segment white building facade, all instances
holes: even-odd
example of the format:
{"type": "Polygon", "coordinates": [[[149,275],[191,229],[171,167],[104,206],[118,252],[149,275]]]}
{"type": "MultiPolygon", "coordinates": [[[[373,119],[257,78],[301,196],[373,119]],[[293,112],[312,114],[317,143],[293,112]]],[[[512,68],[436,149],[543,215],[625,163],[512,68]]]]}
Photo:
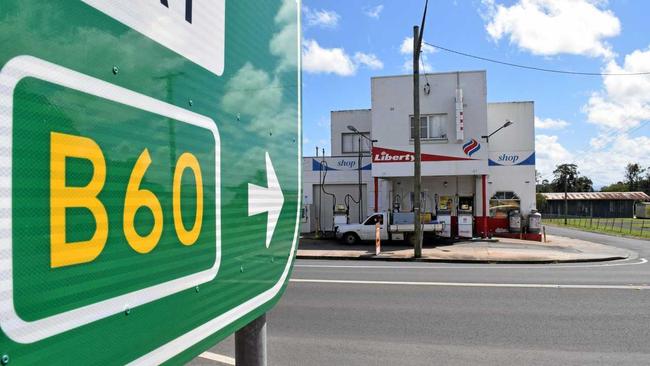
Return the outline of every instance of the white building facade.
{"type": "MultiPolygon", "coordinates": [[[[420,82],[420,124],[422,167],[422,181],[421,206],[427,220],[441,220],[449,223],[447,236],[473,236],[507,229],[507,212],[518,210],[525,215],[535,208],[534,102],[487,103],[486,73],[482,71],[427,74],[420,82]]],[[[323,207],[323,193],[321,187],[338,186],[340,194],[351,195],[358,201],[359,165],[344,161],[362,157],[361,173],[361,214],[386,210],[409,212],[413,209],[413,174],[414,164],[412,75],[371,78],[371,110],[361,110],[332,112],[331,119],[332,159],[306,157],[303,168],[306,211],[311,212],[311,219],[304,221],[303,231],[314,231],[320,222],[320,230],[329,230],[333,207],[323,207]],[[352,169],[338,171],[330,170],[322,184],[323,167],[316,162],[324,160],[327,166],[348,166],[352,169]],[[320,198],[320,203],[315,203],[314,198],[320,198]]],[[[356,216],[350,215],[349,222],[358,222],[358,204],[354,203],[356,216]]]]}

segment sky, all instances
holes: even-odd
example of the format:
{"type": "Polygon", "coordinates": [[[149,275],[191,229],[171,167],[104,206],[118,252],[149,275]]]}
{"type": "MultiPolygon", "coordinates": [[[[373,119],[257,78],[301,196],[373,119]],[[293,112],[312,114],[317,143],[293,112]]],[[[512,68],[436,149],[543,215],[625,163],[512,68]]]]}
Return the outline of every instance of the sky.
{"type": "MultiPolygon", "coordinates": [[[[582,72],[627,74],[650,71],[650,34],[648,26],[649,0],[436,0],[430,2],[424,37],[425,42],[476,55],[529,66],[582,72]]],[[[469,70],[487,70],[488,86],[488,102],[531,100],[535,102],[536,146],[537,168],[545,179],[553,179],[552,171],[557,164],[576,163],[582,174],[592,178],[595,188],[624,179],[625,164],[637,162],[650,167],[650,75],[598,76],[562,75],[514,68],[465,57],[426,46],[423,50],[423,67],[426,72],[469,70]]],[[[411,72],[413,26],[420,23],[425,0],[303,0],[302,18],[303,34],[302,56],[303,80],[303,155],[314,155],[316,146],[329,150],[329,115],[332,110],[370,108],[370,78],[374,76],[407,74],[411,72]]]]}

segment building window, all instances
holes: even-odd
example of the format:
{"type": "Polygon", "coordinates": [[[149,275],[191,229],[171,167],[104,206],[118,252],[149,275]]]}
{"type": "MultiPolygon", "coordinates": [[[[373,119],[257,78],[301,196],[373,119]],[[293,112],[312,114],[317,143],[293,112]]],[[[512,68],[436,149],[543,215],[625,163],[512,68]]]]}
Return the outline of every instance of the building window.
{"type": "Polygon", "coordinates": [[[370,152],[370,141],[368,140],[370,137],[370,132],[362,132],[360,133],[368,139],[361,137],[355,133],[342,133],[342,153],[356,153],[360,152],[359,147],[359,139],[361,139],[361,151],[366,153],[370,152]]]}
{"type": "MultiPolygon", "coordinates": [[[[434,114],[432,115],[424,115],[420,117],[420,138],[423,140],[447,140],[447,114],[434,114]]],[[[414,140],[414,119],[411,115],[410,122],[410,139],[414,140]]]]}
{"type": "Polygon", "coordinates": [[[517,194],[511,191],[501,191],[494,194],[490,200],[490,216],[497,218],[507,218],[509,211],[517,209],[520,209],[520,199],[517,194]]]}

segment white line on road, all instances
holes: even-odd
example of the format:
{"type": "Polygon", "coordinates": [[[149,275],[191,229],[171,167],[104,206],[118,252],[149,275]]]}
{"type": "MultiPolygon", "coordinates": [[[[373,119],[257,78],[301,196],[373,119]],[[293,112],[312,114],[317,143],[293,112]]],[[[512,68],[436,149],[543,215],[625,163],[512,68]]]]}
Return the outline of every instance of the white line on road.
{"type": "Polygon", "coordinates": [[[214,361],[228,365],[235,365],[235,360],[234,358],[223,355],[218,354],[206,351],[199,355],[199,357],[210,360],[214,361]]]}
{"type": "Polygon", "coordinates": [[[457,266],[452,263],[445,265],[417,266],[391,265],[330,265],[326,264],[322,265],[318,264],[295,264],[294,267],[309,268],[346,268],[369,269],[375,268],[380,269],[546,269],[569,268],[583,268],[606,267],[623,266],[644,264],[648,262],[648,260],[644,258],[640,258],[637,262],[611,263],[596,264],[572,265],[557,264],[523,265],[511,264],[513,265],[478,265],[470,266],[466,265],[462,266],[457,266]]]}
{"type": "Polygon", "coordinates": [[[355,280],[336,280],[314,279],[298,279],[294,278],[289,282],[304,283],[348,284],[381,285],[423,286],[458,287],[481,287],[504,288],[541,288],[564,289],[612,289],[635,290],[645,290],[650,289],[649,285],[586,285],[554,284],[523,284],[509,283],[472,283],[450,282],[416,282],[394,281],[377,281],[355,280]]]}

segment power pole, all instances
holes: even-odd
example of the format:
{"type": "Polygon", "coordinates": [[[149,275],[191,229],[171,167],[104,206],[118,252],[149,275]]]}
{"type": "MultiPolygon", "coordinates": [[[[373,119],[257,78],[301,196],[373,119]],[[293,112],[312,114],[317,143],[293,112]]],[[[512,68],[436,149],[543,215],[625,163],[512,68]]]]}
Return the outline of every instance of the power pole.
{"type": "Polygon", "coordinates": [[[413,31],[414,48],[413,55],[413,84],[414,106],[414,152],[415,156],[414,169],[414,201],[413,205],[414,217],[414,234],[415,238],[414,249],[414,258],[420,258],[422,254],[421,207],[421,202],[420,197],[421,193],[421,155],[420,132],[419,75],[419,58],[421,42],[420,34],[420,30],[418,26],[414,26],[413,31]]]}
{"type": "Polygon", "coordinates": [[[567,178],[565,174],[564,179],[564,225],[568,224],[567,223],[567,216],[569,213],[569,195],[567,192],[567,178]]]}
{"type": "Polygon", "coordinates": [[[358,209],[359,223],[362,223],[362,206],[363,208],[362,199],[362,182],[361,161],[361,136],[359,133],[358,140],[358,188],[359,200],[358,209]]]}

